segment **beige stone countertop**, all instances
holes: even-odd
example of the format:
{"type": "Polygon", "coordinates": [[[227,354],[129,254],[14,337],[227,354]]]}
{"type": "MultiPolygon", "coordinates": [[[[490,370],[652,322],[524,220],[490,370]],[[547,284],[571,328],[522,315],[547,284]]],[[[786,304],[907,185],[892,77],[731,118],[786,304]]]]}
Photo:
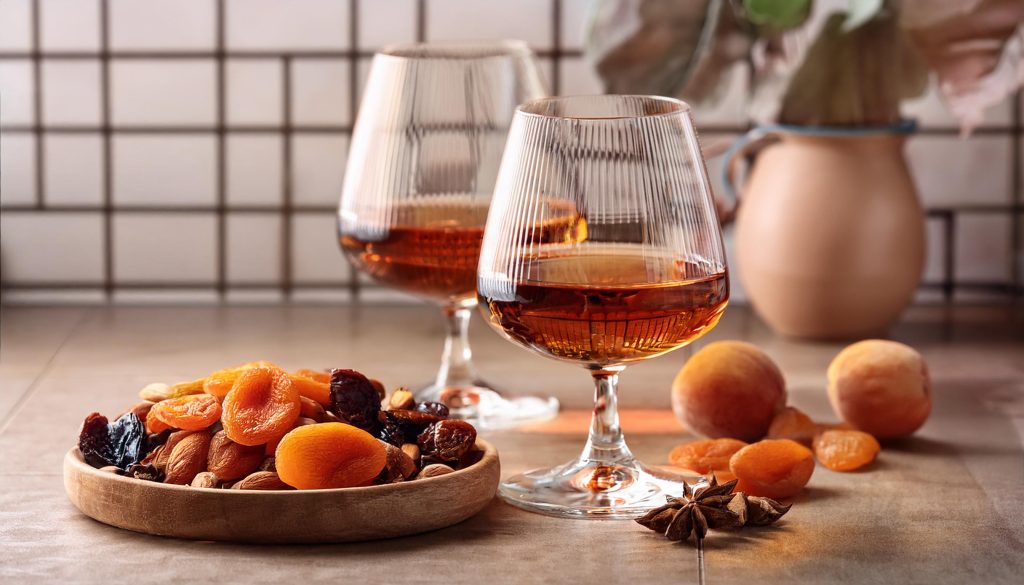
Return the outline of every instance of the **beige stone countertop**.
{"type": "MultiPolygon", "coordinates": [[[[114,415],[132,403],[139,388],[147,382],[188,380],[228,365],[266,358],[288,367],[350,367],[382,379],[389,387],[420,384],[432,377],[439,357],[442,323],[435,309],[426,306],[286,307],[168,307],[2,308],[0,327],[0,583],[212,584],[309,583],[696,583],[697,557],[692,545],[670,543],[630,521],[560,520],[528,513],[494,500],[481,514],[461,524],[424,535],[348,545],[259,546],[177,540],[137,534],[102,525],[80,514],[64,496],[61,457],[74,442],[81,420],[92,410],[114,415]]],[[[864,472],[841,474],[818,467],[808,488],[778,526],[735,533],[712,533],[706,541],[707,583],[1019,583],[1024,569],[1024,312],[1020,309],[919,307],[909,311],[891,337],[917,347],[927,358],[934,382],[935,404],[931,419],[914,438],[884,445],[879,460],[864,472]]],[[[508,389],[556,395],[566,409],[555,422],[528,430],[485,434],[500,450],[504,475],[573,458],[582,446],[592,389],[585,371],[515,348],[474,318],[472,334],[479,370],[508,389]]],[[[648,463],[664,463],[671,446],[689,439],[669,414],[669,385],[689,352],[683,350],[627,369],[620,382],[623,426],[633,450],[648,463]]],[[[745,308],[731,306],[721,324],[695,346],[719,339],[743,339],[756,343],[776,359],[787,378],[791,402],[822,421],[834,420],[825,394],[825,369],[842,344],[799,342],[776,337],[745,308]]]]}

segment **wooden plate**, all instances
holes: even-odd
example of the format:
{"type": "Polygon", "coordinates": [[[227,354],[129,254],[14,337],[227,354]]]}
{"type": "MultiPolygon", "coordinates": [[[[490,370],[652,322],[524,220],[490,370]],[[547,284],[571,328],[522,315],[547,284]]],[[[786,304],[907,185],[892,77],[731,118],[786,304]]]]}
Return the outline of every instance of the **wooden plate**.
{"type": "Polygon", "coordinates": [[[484,440],[477,440],[483,457],[474,464],[450,474],[409,482],[357,488],[293,491],[254,491],[196,488],[138,480],[100,471],[84,462],[77,448],[70,450],[64,458],[64,485],[71,502],[88,517],[113,526],[155,535],[194,539],[267,543],[316,543],[360,541],[409,535],[446,527],[462,521],[481,511],[494,496],[499,482],[500,466],[496,449],[484,440]]]}

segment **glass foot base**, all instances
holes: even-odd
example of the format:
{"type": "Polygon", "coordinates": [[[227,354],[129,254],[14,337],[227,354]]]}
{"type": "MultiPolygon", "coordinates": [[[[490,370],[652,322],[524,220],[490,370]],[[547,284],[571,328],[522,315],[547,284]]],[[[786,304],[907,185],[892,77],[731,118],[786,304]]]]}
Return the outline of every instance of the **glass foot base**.
{"type": "Polygon", "coordinates": [[[417,401],[434,401],[443,403],[449,407],[451,416],[468,421],[480,430],[491,430],[506,429],[532,423],[542,422],[550,419],[557,415],[560,403],[553,397],[546,397],[508,395],[498,392],[479,381],[475,381],[471,386],[445,387],[434,384],[415,392],[414,396],[417,401]]]}
{"type": "Polygon", "coordinates": [[[665,495],[679,496],[683,494],[683,480],[691,484],[704,480],[698,477],[689,477],[649,467],[632,458],[627,458],[612,464],[590,460],[576,460],[557,467],[533,470],[510,478],[501,483],[498,492],[500,497],[510,504],[530,511],[558,517],[596,519],[634,519],[654,507],[665,504],[665,495]]]}

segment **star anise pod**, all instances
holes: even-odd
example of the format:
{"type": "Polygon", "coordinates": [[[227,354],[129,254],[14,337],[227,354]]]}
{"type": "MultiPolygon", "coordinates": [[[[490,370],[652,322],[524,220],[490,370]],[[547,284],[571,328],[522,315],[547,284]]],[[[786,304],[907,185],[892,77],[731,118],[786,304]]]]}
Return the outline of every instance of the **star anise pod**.
{"type": "Polygon", "coordinates": [[[636,520],[640,524],[652,530],[662,533],[671,541],[685,541],[692,533],[695,539],[703,539],[710,529],[737,529],[746,525],[759,526],[767,525],[777,520],[789,510],[791,506],[766,498],[748,496],[742,492],[731,493],[738,480],[719,484],[713,474],[708,484],[695,488],[684,482],[684,494],[680,497],[668,496],[666,504],[650,511],[636,520]]]}

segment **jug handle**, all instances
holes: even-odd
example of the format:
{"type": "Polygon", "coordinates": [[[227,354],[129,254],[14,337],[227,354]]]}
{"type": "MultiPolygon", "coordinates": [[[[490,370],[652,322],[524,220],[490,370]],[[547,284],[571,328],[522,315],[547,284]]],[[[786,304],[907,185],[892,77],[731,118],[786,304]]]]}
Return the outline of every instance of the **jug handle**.
{"type": "Polygon", "coordinates": [[[752,129],[742,136],[735,140],[725,153],[721,173],[722,184],[727,198],[723,203],[720,199],[719,206],[720,223],[724,226],[734,221],[740,204],[740,194],[736,177],[739,169],[739,162],[743,159],[771,143],[778,140],[778,133],[776,129],[770,126],[760,126],[752,129]]]}

